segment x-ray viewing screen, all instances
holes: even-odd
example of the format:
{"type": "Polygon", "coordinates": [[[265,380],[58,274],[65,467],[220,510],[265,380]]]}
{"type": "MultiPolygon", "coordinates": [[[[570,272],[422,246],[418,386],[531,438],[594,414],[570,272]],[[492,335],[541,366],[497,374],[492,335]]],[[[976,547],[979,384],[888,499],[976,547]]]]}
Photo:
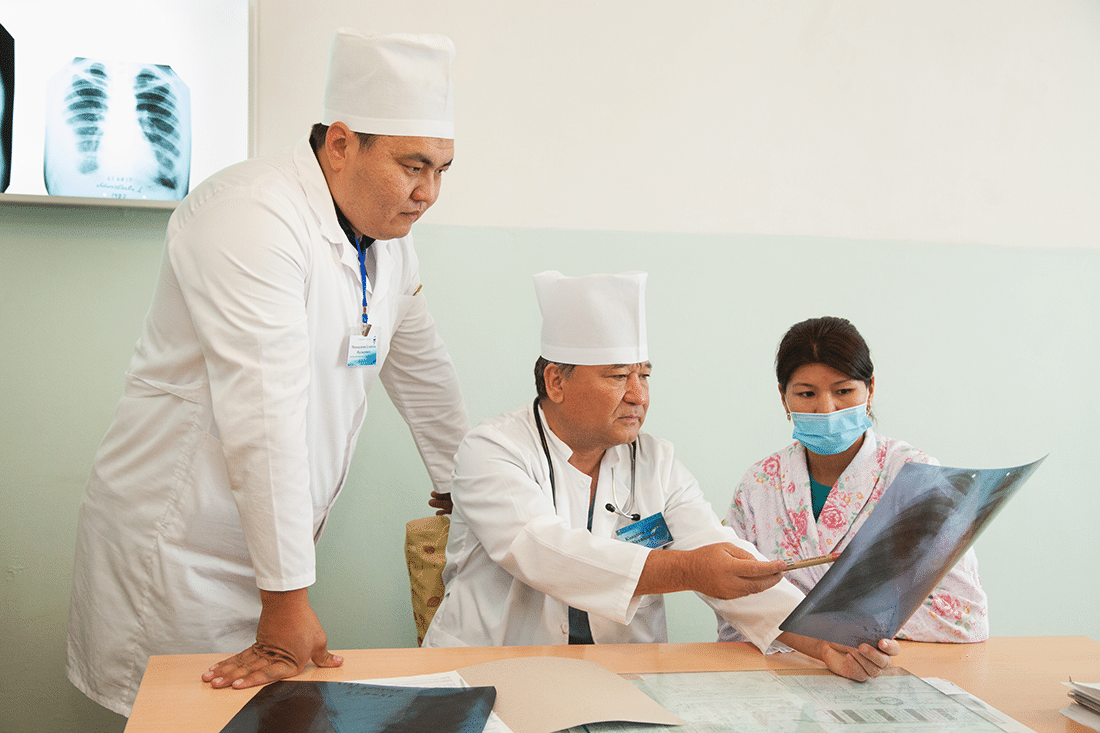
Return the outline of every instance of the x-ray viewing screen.
{"type": "Polygon", "coordinates": [[[0,123],[9,116],[0,162],[6,193],[68,198],[179,201],[192,186],[217,170],[248,157],[248,116],[249,0],[113,0],[110,4],[81,0],[0,0],[0,123]]]}
{"type": "Polygon", "coordinates": [[[904,465],[869,517],[835,563],[780,626],[785,631],[850,646],[893,638],[994,517],[1044,460],[1009,469],[965,469],[914,463],[904,465]]]}
{"type": "Polygon", "coordinates": [[[189,89],[169,66],[75,58],[47,83],[46,131],[44,149],[44,175],[47,192],[52,195],[167,200],[180,200],[188,191],[191,142],[189,89]]]}

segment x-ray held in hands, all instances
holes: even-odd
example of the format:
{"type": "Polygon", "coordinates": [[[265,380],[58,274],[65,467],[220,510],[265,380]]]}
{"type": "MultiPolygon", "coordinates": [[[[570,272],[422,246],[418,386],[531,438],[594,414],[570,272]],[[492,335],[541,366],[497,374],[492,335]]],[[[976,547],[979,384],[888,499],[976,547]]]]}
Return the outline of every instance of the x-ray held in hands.
{"type": "Polygon", "coordinates": [[[166,200],[181,200],[188,191],[191,161],[190,94],[187,86],[168,65],[75,58],[48,83],[44,156],[45,187],[50,195],[104,198],[166,200]]]}
{"type": "Polygon", "coordinates": [[[837,561],[780,626],[783,630],[843,645],[876,644],[879,639],[893,638],[985,528],[1044,459],[1009,469],[964,469],[916,463],[906,464],[885,492],[875,509],[837,561]]]}

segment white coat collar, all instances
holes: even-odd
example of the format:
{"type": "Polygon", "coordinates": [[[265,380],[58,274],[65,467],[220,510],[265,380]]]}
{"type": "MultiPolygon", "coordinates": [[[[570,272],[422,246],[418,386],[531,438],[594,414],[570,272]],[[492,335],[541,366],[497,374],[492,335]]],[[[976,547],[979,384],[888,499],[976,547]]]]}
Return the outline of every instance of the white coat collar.
{"type": "MultiPolygon", "coordinates": [[[[322,170],[307,136],[298,142],[293,150],[293,160],[308,201],[324,238],[336,247],[342,264],[352,270],[358,279],[359,275],[358,252],[349,240],[338,220],[335,204],[322,170]]],[[[371,299],[383,297],[393,265],[390,248],[386,242],[376,241],[371,248],[376,259],[375,272],[366,287],[371,299]]]]}
{"type": "MultiPolygon", "coordinates": [[[[540,403],[537,408],[539,413],[537,417],[541,420],[544,427],[548,445],[552,453],[562,462],[567,463],[573,454],[573,449],[556,435],[547,422],[545,415],[540,403]]],[[[624,451],[629,449],[628,445],[613,446],[606,451],[601,459],[600,465],[609,467],[617,465],[625,455],[624,451]]]]}
{"type": "MultiPolygon", "coordinates": [[[[586,527],[590,500],[589,487],[592,479],[568,462],[574,451],[550,429],[546,422],[545,415],[540,404],[535,408],[538,412],[534,419],[541,419],[546,437],[546,442],[558,477],[554,500],[556,513],[569,521],[571,527],[586,527]]],[[[629,444],[608,448],[601,459],[596,492],[595,505],[600,506],[609,501],[616,502],[614,469],[628,454],[629,444]]],[[[592,532],[600,536],[610,536],[614,530],[618,519],[614,514],[596,510],[592,519],[592,532]]],[[[539,455],[543,453],[540,446],[539,455]]]]}
{"type": "MultiPolygon", "coordinates": [[[[339,224],[334,203],[321,167],[311,147],[308,136],[299,141],[293,149],[292,157],[309,204],[323,236],[334,245],[342,245],[344,250],[349,250],[356,268],[358,267],[354,251],[351,245],[339,224]]],[[[346,259],[347,252],[342,251],[342,259],[346,259]]]]}

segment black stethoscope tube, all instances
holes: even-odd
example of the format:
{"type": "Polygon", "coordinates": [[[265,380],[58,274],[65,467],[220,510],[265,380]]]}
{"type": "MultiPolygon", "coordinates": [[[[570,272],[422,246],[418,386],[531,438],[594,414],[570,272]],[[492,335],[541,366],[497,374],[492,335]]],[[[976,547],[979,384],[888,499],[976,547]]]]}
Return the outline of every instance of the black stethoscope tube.
{"type": "MultiPolygon", "coordinates": [[[[533,404],[534,417],[548,465],[553,503],[556,511],[556,485],[552,460],[540,414],[539,398],[536,397],[533,404]]],[[[635,489],[637,440],[630,443],[631,463],[630,502],[633,507],[635,489]]],[[[638,521],[642,518],[636,513],[628,514],[621,510],[614,503],[609,503],[604,506],[607,511],[621,516],[633,521],[638,521]]],[[[612,487],[613,502],[615,501],[615,487],[613,482],[612,487]]]]}

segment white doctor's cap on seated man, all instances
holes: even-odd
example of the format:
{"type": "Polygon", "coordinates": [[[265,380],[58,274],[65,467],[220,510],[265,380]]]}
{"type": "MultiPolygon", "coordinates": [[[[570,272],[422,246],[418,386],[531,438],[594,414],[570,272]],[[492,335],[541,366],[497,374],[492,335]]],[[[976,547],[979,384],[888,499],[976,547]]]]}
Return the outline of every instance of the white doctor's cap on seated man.
{"type": "Polygon", "coordinates": [[[452,65],[456,50],[448,37],[435,34],[366,35],[343,27],[332,38],[321,121],[311,129],[310,141],[337,207],[356,238],[389,239],[407,236],[412,225],[438,199],[441,174],[449,168],[454,154],[454,127],[452,65]]]}
{"type": "Polygon", "coordinates": [[[645,272],[568,277],[547,271],[533,278],[542,315],[541,354],[535,367],[537,405],[490,419],[467,434],[457,455],[454,479],[455,509],[444,579],[447,591],[425,637],[424,646],[643,642],[667,639],[663,603],[641,603],[640,597],[687,590],[696,591],[763,649],[776,639],[824,662],[832,671],[859,681],[878,675],[898,650],[895,641],[855,651],[780,632],[777,626],[803,597],[781,578],[783,561],[765,561],[716,517],[689,472],[676,461],[671,443],[639,434],[649,406],[650,365],[645,316],[645,272]],[[672,543],[659,550],[615,536],[639,509],[667,525],[672,543]],[[571,472],[550,456],[560,452],[579,473],[571,472]],[[627,486],[624,505],[614,504],[616,486],[627,486]],[[597,494],[610,501],[597,506],[597,494]],[[631,451],[615,450],[634,443],[631,451]]]}
{"type": "Polygon", "coordinates": [[[592,473],[606,449],[634,441],[644,421],[649,402],[648,379],[650,371],[645,314],[646,272],[633,272],[567,277],[553,270],[533,276],[542,318],[541,353],[535,371],[537,393],[551,430],[575,451],[572,463],[585,473],[592,473]]]}

